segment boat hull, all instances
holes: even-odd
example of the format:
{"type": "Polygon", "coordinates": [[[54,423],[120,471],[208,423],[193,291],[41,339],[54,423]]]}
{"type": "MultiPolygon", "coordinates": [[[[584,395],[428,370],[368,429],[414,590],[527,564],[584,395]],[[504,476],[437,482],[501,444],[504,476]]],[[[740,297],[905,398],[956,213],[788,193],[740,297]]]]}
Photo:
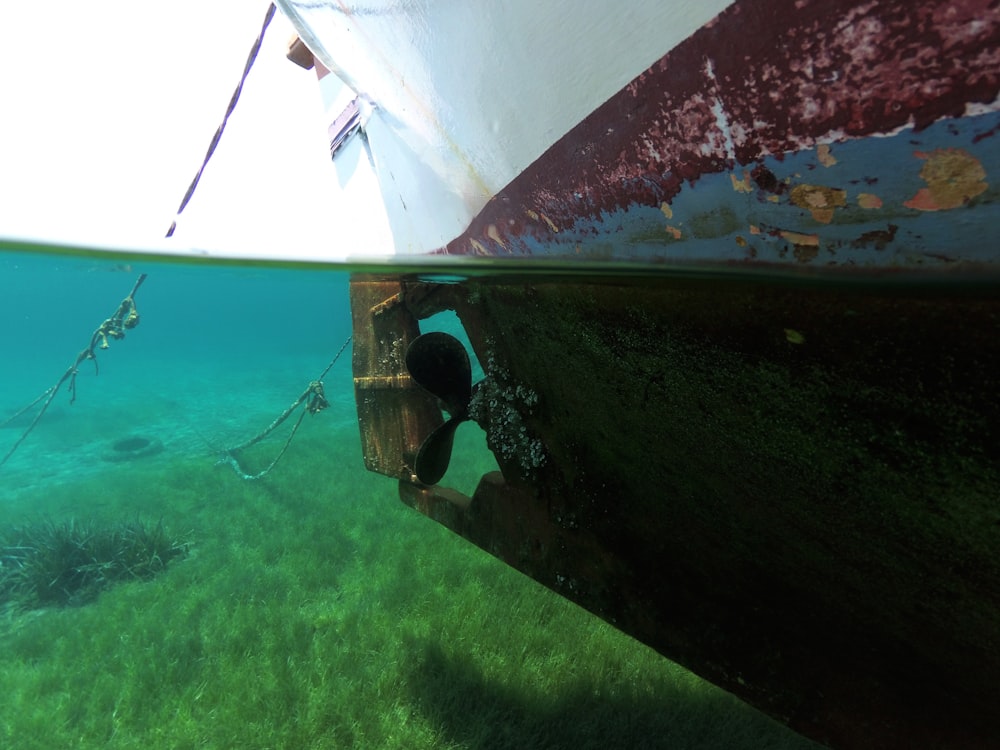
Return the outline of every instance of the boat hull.
{"type": "Polygon", "coordinates": [[[808,736],[836,747],[989,747],[1000,730],[991,717],[1000,697],[996,623],[1000,621],[1000,518],[997,514],[1000,343],[996,179],[1000,164],[1000,6],[987,0],[740,0],[715,3],[545,3],[474,5],[445,18],[436,4],[282,1],[318,61],[350,86],[365,106],[357,140],[337,148],[377,178],[395,253],[555,259],[581,275],[572,283],[525,278],[434,286],[409,279],[357,278],[353,284],[356,392],[367,468],[399,479],[402,499],[534,578],[808,736]],[[481,425],[502,471],[485,477],[472,498],[418,480],[421,443],[444,423],[435,398],[410,378],[403,357],[423,318],[443,309],[456,310],[487,376],[468,415],[481,425]],[[646,282],[584,277],[597,261],[635,262],[646,282]],[[602,37],[634,11],[649,22],[602,37]]]}
{"type": "Polygon", "coordinates": [[[385,2],[381,10],[286,1],[323,64],[334,68],[373,107],[363,131],[397,254],[424,253],[673,262],[886,267],[1000,262],[994,243],[984,243],[999,219],[994,182],[999,165],[1000,9],[988,0],[943,0],[915,4],[906,0],[739,0],[714,4],[634,2],[621,9],[604,3],[550,4],[541,19],[535,3],[516,3],[468,17],[442,18],[434,8],[385,2]],[[562,13],[577,44],[537,41],[538,22],[552,26],[551,13],[562,13]],[[437,34],[461,20],[469,34],[437,34]],[[618,33],[633,15],[631,35],[618,33]]]}
{"type": "MultiPolygon", "coordinates": [[[[996,373],[1000,371],[1000,299],[985,285],[799,284],[715,279],[632,282],[575,280],[544,283],[472,281],[433,289],[434,306],[454,307],[486,372],[475,412],[503,473],[484,477],[472,499],[403,478],[402,499],[516,568],[809,737],[838,748],[987,747],[1000,730],[991,708],[1000,700],[996,624],[1000,619],[1000,518],[996,505],[1000,439],[996,373]]],[[[434,425],[415,429],[409,461],[434,425]]],[[[425,300],[413,308],[422,315],[430,311],[425,300]]]]}
{"type": "Polygon", "coordinates": [[[997,207],[991,182],[1000,164],[1000,115],[995,111],[1000,82],[1000,10],[990,3],[820,2],[769,0],[765,2],[735,2],[584,119],[492,199],[465,233],[447,245],[446,253],[548,256],[811,266],[910,266],[964,261],[998,262],[997,247],[980,239],[995,234],[997,207]]]}

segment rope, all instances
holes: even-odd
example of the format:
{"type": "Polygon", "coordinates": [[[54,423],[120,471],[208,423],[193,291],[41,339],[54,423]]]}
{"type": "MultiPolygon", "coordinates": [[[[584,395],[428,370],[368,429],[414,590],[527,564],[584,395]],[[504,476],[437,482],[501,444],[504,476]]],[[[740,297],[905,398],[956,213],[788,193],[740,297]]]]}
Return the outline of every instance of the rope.
{"type": "Polygon", "coordinates": [[[191,183],[180,204],[173,220],[165,236],[172,237],[181,214],[185,209],[199,183],[203,173],[214,153],[218,145],[229,118],[233,113],[243,89],[244,84],[257,57],[266,31],[275,13],[275,6],[272,2],[268,8],[260,31],[251,49],[239,82],[232,96],[222,121],[212,139],[202,163],[191,183]]]}
{"type": "Polygon", "coordinates": [[[138,278],[129,294],[119,305],[115,312],[98,326],[93,333],[88,346],[79,353],[74,361],[57,382],[33,401],[0,424],[0,429],[41,402],[42,406],[30,424],[0,461],[0,467],[9,459],[34,429],[42,417],[64,383],[69,382],[68,389],[71,395],[70,404],[76,401],[76,378],[80,364],[86,360],[94,361],[95,374],[100,374],[95,349],[109,349],[109,339],[116,340],[124,339],[126,331],[137,326],[140,319],[134,299],[135,295],[146,278],[146,274],[141,274],[138,278]]]}
{"type": "MultiPolygon", "coordinates": [[[[259,479],[267,475],[284,455],[307,413],[316,414],[329,406],[324,390],[322,381],[353,339],[348,338],[317,380],[311,382],[298,399],[266,428],[245,443],[225,450],[218,463],[229,463],[244,480],[259,479]],[[250,447],[264,439],[287,419],[303,403],[305,408],[294,425],[282,448],[266,468],[255,474],[246,473],[240,465],[235,453],[250,447]]],[[[109,340],[122,340],[126,331],[138,325],[139,319],[134,296],[146,278],[146,274],[141,274],[129,294],[120,304],[116,311],[95,330],[88,345],[79,355],[58,381],[29,404],[0,424],[4,426],[42,402],[42,406],[30,424],[0,462],[0,467],[8,460],[36,426],[63,384],[68,381],[72,405],[76,398],[76,378],[80,363],[89,360],[94,361],[95,373],[100,374],[95,349],[108,349],[110,344],[109,340]]],[[[230,117],[234,111],[249,73],[258,55],[266,31],[275,13],[275,6],[272,2],[268,8],[260,31],[251,49],[239,82],[231,98],[223,119],[212,139],[201,165],[186,192],[165,237],[169,238],[174,234],[179,217],[190,201],[210,160],[214,154],[230,117]]]]}
{"type": "Polygon", "coordinates": [[[264,477],[272,470],[285,453],[301,424],[306,414],[316,414],[328,407],[329,403],[326,399],[322,380],[344,352],[353,339],[349,336],[328,365],[317,379],[312,381],[295,402],[258,434],[241,444],[224,450],[216,465],[229,464],[243,480],[256,480],[264,477]],[[304,403],[306,407],[299,416],[286,440],[279,452],[266,468],[254,475],[244,470],[235,454],[258,443],[267,437],[293,414],[296,409],[304,403]]]}

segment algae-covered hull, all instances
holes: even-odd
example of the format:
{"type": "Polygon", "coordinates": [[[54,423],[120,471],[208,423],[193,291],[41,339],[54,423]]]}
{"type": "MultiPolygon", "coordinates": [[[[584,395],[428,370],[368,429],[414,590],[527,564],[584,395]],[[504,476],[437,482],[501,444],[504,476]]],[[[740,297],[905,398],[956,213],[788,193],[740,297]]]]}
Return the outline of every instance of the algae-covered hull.
{"type": "Polygon", "coordinates": [[[1000,653],[996,639],[1000,610],[999,402],[996,375],[1000,370],[1000,305],[995,286],[968,280],[791,283],[743,278],[528,278],[447,284],[358,278],[353,282],[358,400],[369,468],[399,477],[402,499],[546,585],[803,733],[835,747],[985,747],[998,732],[992,708],[1000,702],[1000,653]],[[473,498],[419,482],[413,469],[420,445],[441,420],[436,401],[401,370],[375,388],[368,362],[392,368],[418,330],[417,319],[444,308],[456,309],[485,373],[468,412],[482,426],[503,474],[485,475],[473,498]]]}

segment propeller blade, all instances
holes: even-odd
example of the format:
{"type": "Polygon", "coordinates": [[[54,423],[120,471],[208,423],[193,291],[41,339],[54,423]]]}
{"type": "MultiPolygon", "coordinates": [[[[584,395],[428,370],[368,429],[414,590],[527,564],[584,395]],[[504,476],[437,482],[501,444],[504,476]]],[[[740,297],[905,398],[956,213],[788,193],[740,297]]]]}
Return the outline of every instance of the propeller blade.
{"type": "Polygon", "coordinates": [[[417,477],[422,484],[432,485],[438,483],[446,473],[451,457],[455,432],[459,424],[467,419],[466,417],[453,417],[434,430],[421,444],[415,462],[415,472],[417,477]]]}
{"type": "Polygon", "coordinates": [[[441,332],[431,332],[415,338],[408,347],[405,358],[407,368],[416,382],[441,400],[449,414],[455,416],[465,413],[472,395],[471,368],[469,357],[460,341],[452,335],[441,332]]]}

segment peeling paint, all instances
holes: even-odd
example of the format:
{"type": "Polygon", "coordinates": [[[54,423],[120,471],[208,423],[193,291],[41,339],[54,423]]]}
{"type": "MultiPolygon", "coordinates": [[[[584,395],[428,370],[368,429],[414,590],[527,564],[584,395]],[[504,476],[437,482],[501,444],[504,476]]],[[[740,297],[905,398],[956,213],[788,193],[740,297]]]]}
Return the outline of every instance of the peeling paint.
{"type": "Polygon", "coordinates": [[[556,233],[560,232],[558,226],[547,216],[543,213],[539,212],[538,215],[548,226],[552,232],[556,233]]]}
{"type": "Polygon", "coordinates": [[[801,263],[806,263],[814,259],[818,255],[820,242],[818,234],[806,234],[793,231],[784,230],[780,230],[779,235],[793,245],[793,253],[797,261],[801,263]]]}
{"type": "Polygon", "coordinates": [[[914,197],[903,203],[906,207],[927,211],[947,210],[959,207],[987,190],[988,185],[985,181],[986,172],[979,160],[963,149],[957,148],[935,149],[929,153],[918,152],[914,154],[917,158],[926,160],[920,172],[920,176],[927,184],[927,188],[921,188],[914,197]]]}
{"type": "Polygon", "coordinates": [[[673,219],[673,213],[672,209],[668,203],[664,202],[659,206],[661,211],[667,219],[673,219]]]}
{"type": "Polygon", "coordinates": [[[791,192],[790,199],[794,205],[807,209],[815,220],[822,223],[830,223],[833,217],[835,208],[846,206],[846,191],[819,185],[801,184],[794,187],[791,192]]]}
{"type": "MultiPolygon", "coordinates": [[[[727,161],[732,163],[737,160],[735,143],[733,135],[733,130],[721,98],[717,95],[712,98],[710,109],[715,119],[715,123],[718,133],[721,138],[721,144],[717,144],[715,148],[721,145],[724,149],[727,161]]],[[[706,59],[704,73],[713,91],[719,92],[719,88],[715,73],[714,64],[711,59],[706,59]]]]}
{"type": "Polygon", "coordinates": [[[500,234],[495,224],[490,224],[487,228],[486,235],[506,251],[507,250],[507,246],[500,234]]]}
{"type": "Polygon", "coordinates": [[[487,250],[481,243],[474,239],[470,239],[470,244],[474,250],[474,254],[486,256],[491,254],[487,250]]]}
{"type": "Polygon", "coordinates": [[[730,176],[732,182],[733,190],[742,193],[749,193],[753,192],[750,175],[747,171],[743,171],[743,175],[742,178],[738,178],[735,173],[731,173],[730,176]]]}
{"type": "Polygon", "coordinates": [[[682,235],[681,230],[677,228],[670,225],[667,225],[665,228],[667,233],[671,235],[675,240],[681,239],[682,235]]]}
{"type": "MultiPolygon", "coordinates": [[[[873,220],[866,212],[884,207],[937,210],[962,206],[988,189],[985,171],[993,169],[988,137],[998,131],[994,118],[977,125],[969,120],[1000,109],[1000,5],[992,0],[847,0],[830,4],[817,0],[738,0],[655,63],[618,94],[604,102],[500,192],[446,252],[471,252],[470,237],[501,253],[485,232],[493,223],[515,252],[566,253],[583,237],[613,243],[616,232],[634,219],[648,229],[649,211],[673,206],[668,222],[684,215],[684,242],[705,240],[689,211],[723,204],[733,211],[744,237],[748,225],[766,222],[808,230],[815,222],[840,232],[824,233],[824,262],[859,262],[858,253],[839,258],[834,249],[851,247],[850,224],[873,220]],[[789,185],[790,174],[829,169],[821,181],[836,181],[847,190],[789,185]],[[925,188],[902,172],[915,148],[927,152],[921,173],[925,188]],[[905,139],[912,144],[881,162],[873,146],[905,139]],[[811,221],[800,226],[797,218],[793,207],[810,211],[811,221]],[[524,216],[529,205],[539,220],[521,223],[509,219],[524,216]],[[676,202],[688,190],[698,194],[696,205],[676,202]],[[879,192],[856,193],[849,184],[869,191],[877,181],[879,192]],[[756,201],[738,200],[756,192],[756,201]],[[795,168],[782,167],[791,158],[795,168]]],[[[955,237],[941,222],[910,231],[904,224],[882,262],[929,257],[933,244],[946,245],[955,237]]],[[[779,248],[762,246],[757,249],[772,260],[779,248]]],[[[696,255],[715,257],[705,244],[697,246],[696,255]]],[[[981,222],[988,207],[983,200],[975,220],[981,222]]],[[[735,229],[725,243],[734,252],[735,229]]],[[[628,255],[635,245],[613,251],[628,255]]]]}
{"type": "Polygon", "coordinates": [[[817,146],[817,159],[821,165],[828,168],[836,164],[837,164],[837,159],[831,155],[831,148],[829,144],[821,144],[817,146]]]}
{"type": "Polygon", "coordinates": [[[859,193],[856,199],[858,207],[865,209],[878,209],[882,208],[883,204],[882,200],[876,195],[869,193],[859,193]]]}

